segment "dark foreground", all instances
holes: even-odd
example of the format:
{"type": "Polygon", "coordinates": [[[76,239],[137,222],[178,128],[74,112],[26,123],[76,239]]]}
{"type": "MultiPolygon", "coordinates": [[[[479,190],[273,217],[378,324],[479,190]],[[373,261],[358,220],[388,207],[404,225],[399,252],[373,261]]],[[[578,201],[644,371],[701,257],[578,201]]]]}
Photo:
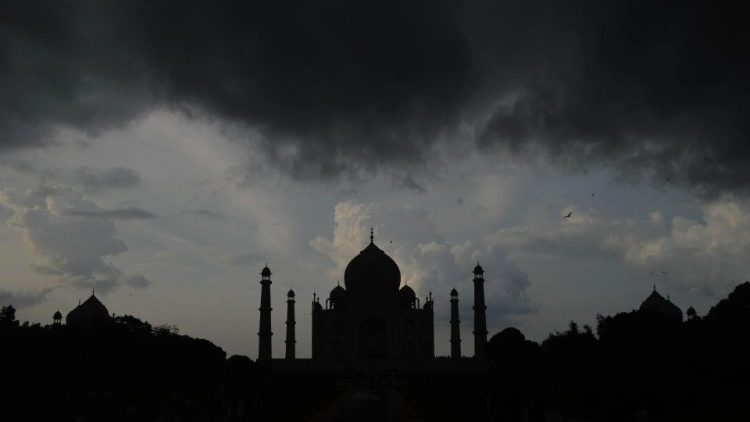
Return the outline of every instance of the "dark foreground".
{"type": "Polygon", "coordinates": [[[571,323],[568,331],[551,334],[541,345],[527,340],[514,328],[497,333],[488,344],[488,369],[480,371],[357,369],[296,373],[282,372],[240,356],[229,357],[211,342],[177,334],[174,330],[153,327],[132,317],[119,317],[108,327],[73,328],[62,325],[19,325],[6,306],[0,317],[0,373],[2,377],[0,421],[14,413],[21,416],[12,420],[91,421],[445,421],[482,420],[515,421],[750,421],[750,283],[744,283],[702,318],[696,315],[681,323],[641,312],[622,313],[611,317],[600,317],[596,330],[571,323]]]}

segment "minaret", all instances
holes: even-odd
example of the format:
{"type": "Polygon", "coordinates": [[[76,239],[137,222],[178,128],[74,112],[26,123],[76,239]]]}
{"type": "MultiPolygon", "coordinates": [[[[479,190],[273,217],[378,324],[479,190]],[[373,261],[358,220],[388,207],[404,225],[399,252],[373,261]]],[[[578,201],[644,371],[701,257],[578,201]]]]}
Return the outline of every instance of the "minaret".
{"type": "Polygon", "coordinates": [[[259,344],[258,361],[267,361],[271,359],[271,339],[272,335],[271,326],[271,301],[270,297],[271,273],[270,269],[266,266],[262,270],[261,274],[262,278],[260,282],[262,287],[261,292],[260,316],[259,333],[259,344]]]}
{"type": "Polygon", "coordinates": [[[473,271],[474,276],[473,280],[474,286],[474,304],[473,308],[474,312],[474,358],[484,358],[485,354],[485,346],[487,342],[486,313],[486,309],[484,295],[484,280],[482,267],[478,263],[473,271]]]}
{"type": "Polygon", "coordinates": [[[295,298],[295,293],[290,289],[287,295],[287,310],[286,333],[286,338],[285,342],[286,346],[285,359],[290,360],[295,359],[295,316],[294,312],[295,298]]]}
{"type": "Polygon", "coordinates": [[[450,323],[451,327],[451,357],[455,359],[461,358],[460,323],[458,305],[458,293],[455,288],[450,291],[451,315],[450,323]]]}

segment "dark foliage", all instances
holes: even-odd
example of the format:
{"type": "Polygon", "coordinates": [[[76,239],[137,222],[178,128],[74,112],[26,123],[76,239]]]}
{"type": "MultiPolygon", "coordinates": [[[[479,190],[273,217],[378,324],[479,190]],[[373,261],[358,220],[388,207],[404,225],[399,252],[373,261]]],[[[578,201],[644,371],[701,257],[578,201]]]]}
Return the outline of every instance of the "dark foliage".
{"type": "Polygon", "coordinates": [[[81,329],[58,325],[22,327],[3,327],[0,332],[3,346],[0,352],[0,366],[11,387],[5,397],[31,418],[55,415],[57,420],[154,420],[160,415],[173,414],[181,420],[202,420],[201,415],[212,415],[220,410],[217,394],[222,382],[225,353],[210,342],[179,335],[156,335],[148,324],[130,316],[117,317],[110,326],[81,329]]]}
{"type": "MultiPolygon", "coordinates": [[[[750,284],[746,281],[712,309],[704,319],[694,315],[684,323],[650,312],[634,311],[605,317],[598,316],[597,337],[591,328],[585,325],[582,331],[574,321],[566,332],[550,334],[536,352],[516,329],[507,329],[493,337],[487,346],[488,358],[495,370],[492,379],[505,381],[520,379],[515,388],[523,388],[522,412],[502,413],[505,420],[543,420],[542,413],[559,420],[654,421],[669,420],[695,421],[710,420],[745,420],[750,414],[750,406],[744,398],[750,394],[750,284]]],[[[499,395],[491,402],[506,405],[514,400],[513,393],[506,390],[498,390],[499,395]]],[[[487,412],[497,415],[497,410],[488,405],[487,412]]]]}
{"type": "Polygon", "coordinates": [[[177,334],[176,326],[154,326],[129,315],[114,318],[111,325],[83,330],[61,325],[18,324],[12,306],[0,309],[0,370],[4,375],[3,409],[23,412],[27,420],[43,418],[88,421],[192,421],[311,420],[383,420],[393,416],[394,409],[411,412],[424,420],[581,421],[703,421],[707,420],[744,421],[750,413],[750,362],[750,283],[745,282],[710,310],[706,317],[693,316],[683,323],[655,314],[636,311],[598,318],[597,330],[571,322],[567,330],[551,334],[540,344],[527,340],[519,330],[510,327],[493,336],[487,344],[487,366],[468,358],[429,370],[411,371],[279,372],[240,355],[226,359],[223,351],[209,342],[177,334]]]}

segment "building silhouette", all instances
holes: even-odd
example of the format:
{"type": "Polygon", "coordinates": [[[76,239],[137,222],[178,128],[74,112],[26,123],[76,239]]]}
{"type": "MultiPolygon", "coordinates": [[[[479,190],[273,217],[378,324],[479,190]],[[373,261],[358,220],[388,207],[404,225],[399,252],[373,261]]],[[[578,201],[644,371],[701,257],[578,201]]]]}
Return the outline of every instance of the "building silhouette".
{"type": "Polygon", "coordinates": [[[640,312],[644,312],[663,316],[681,323],[683,320],[683,314],[680,308],[670,301],[669,297],[665,298],[657,292],[655,285],[651,294],[643,301],[638,310],[640,312]]]}
{"type": "Polygon", "coordinates": [[[453,288],[450,293],[451,313],[450,326],[451,324],[451,358],[457,359],[461,357],[461,349],[460,324],[458,302],[459,302],[457,289],[453,288]]]}
{"type": "Polygon", "coordinates": [[[474,351],[474,356],[482,358],[485,354],[485,348],[487,341],[486,312],[486,307],[484,297],[484,271],[478,262],[473,271],[474,276],[473,280],[474,286],[474,304],[473,308],[474,314],[474,342],[475,346],[474,351]]]}
{"type": "Polygon", "coordinates": [[[286,333],[286,337],[285,344],[286,348],[285,355],[285,359],[292,360],[296,357],[295,318],[295,293],[291,288],[287,294],[287,310],[286,333]]]}
{"type": "MultiPolygon", "coordinates": [[[[295,350],[294,292],[290,290],[287,296],[286,351],[284,358],[273,361],[275,366],[293,365],[297,369],[303,369],[301,361],[345,365],[357,362],[401,362],[410,368],[420,362],[435,362],[434,341],[434,303],[431,292],[421,301],[410,286],[401,283],[400,269],[393,259],[377,246],[371,229],[369,244],[349,262],[345,270],[343,287],[340,283],[324,298],[313,293],[312,310],[312,359],[297,360],[295,350]]],[[[487,340],[483,268],[477,264],[474,270],[474,314],[475,364],[484,360],[484,350],[487,340]]],[[[270,360],[271,317],[270,298],[270,269],[266,266],[261,273],[260,340],[258,361],[270,360]]],[[[458,312],[458,292],[453,288],[450,293],[451,319],[451,356],[456,364],[461,360],[460,331],[458,312]]]]}
{"type": "Polygon", "coordinates": [[[270,360],[272,355],[272,350],[271,339],[273,334],[271,330],[271,300],[270,298],[271,272],[267,265],[261,270],[261,304],[259,309],[260,313],[260,326],[258,334],[259,338],[259,344],[258,361],[270,360]]]}
{"type": "Polygon", "coordinates": [[[345,289],[339,285],[334,288],[323,306],[318,297],[313,305],[312,324],[312,359],[327,360],[392,359],[426,359],[434,357],[433,311],[432,302],[428,297],[422,305],[411,287],[405,285],[399,289],[401,282],[400,271],[394,260],[377,247],[371,233],[370,244],[350,261],[345,271],[345,289]]]}
{"type": "Polygon", "coordinates": [[[95,295],[93,289],[91,296],[85,301],[77,306],[66,315],[66,325],[73,327],[93,327],[106,325],[112,322],[112,318],[107,309],[99,300],[95,295]]]}

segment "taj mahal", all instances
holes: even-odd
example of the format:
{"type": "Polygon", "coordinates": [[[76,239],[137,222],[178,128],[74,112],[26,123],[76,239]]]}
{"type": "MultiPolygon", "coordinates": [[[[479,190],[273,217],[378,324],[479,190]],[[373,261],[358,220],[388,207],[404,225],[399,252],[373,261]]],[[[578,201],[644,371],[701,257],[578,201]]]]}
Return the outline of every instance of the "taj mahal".
{"type": "MultiPolygon", "coordinates": [[[[371,228],[369,244],[347,264],[344,275],[344,286],[336,285],[326,299],[314,294],[312,305],[312,359],[305,359],[316,363],[337,363],[341,365],[377,362],[386,364],[427,362],[435,360],[434,343],[434,303],[431,293],[423,299],[418,298],[414,290],[401,282],[401,272],[396,262],[377,246],[371,228]]],[[[261,293],[258,361],[281,363],[296,360],[295,319],[295,294],[291,289],[287,294],[287,308],[285,354],[283,359],[271,359],[271,271],[266,265],[261,272],[261,293]]],[[[474,358],[481,362],[487,340],[486,309],[484,298],[484,270],[478,263],[473,271],[474,295],[474,358]]],[[[458,305],[458,292],[454,289],[450,292],[451,320],[451,358],[458,360],[462,357],[458,305]]]]}

